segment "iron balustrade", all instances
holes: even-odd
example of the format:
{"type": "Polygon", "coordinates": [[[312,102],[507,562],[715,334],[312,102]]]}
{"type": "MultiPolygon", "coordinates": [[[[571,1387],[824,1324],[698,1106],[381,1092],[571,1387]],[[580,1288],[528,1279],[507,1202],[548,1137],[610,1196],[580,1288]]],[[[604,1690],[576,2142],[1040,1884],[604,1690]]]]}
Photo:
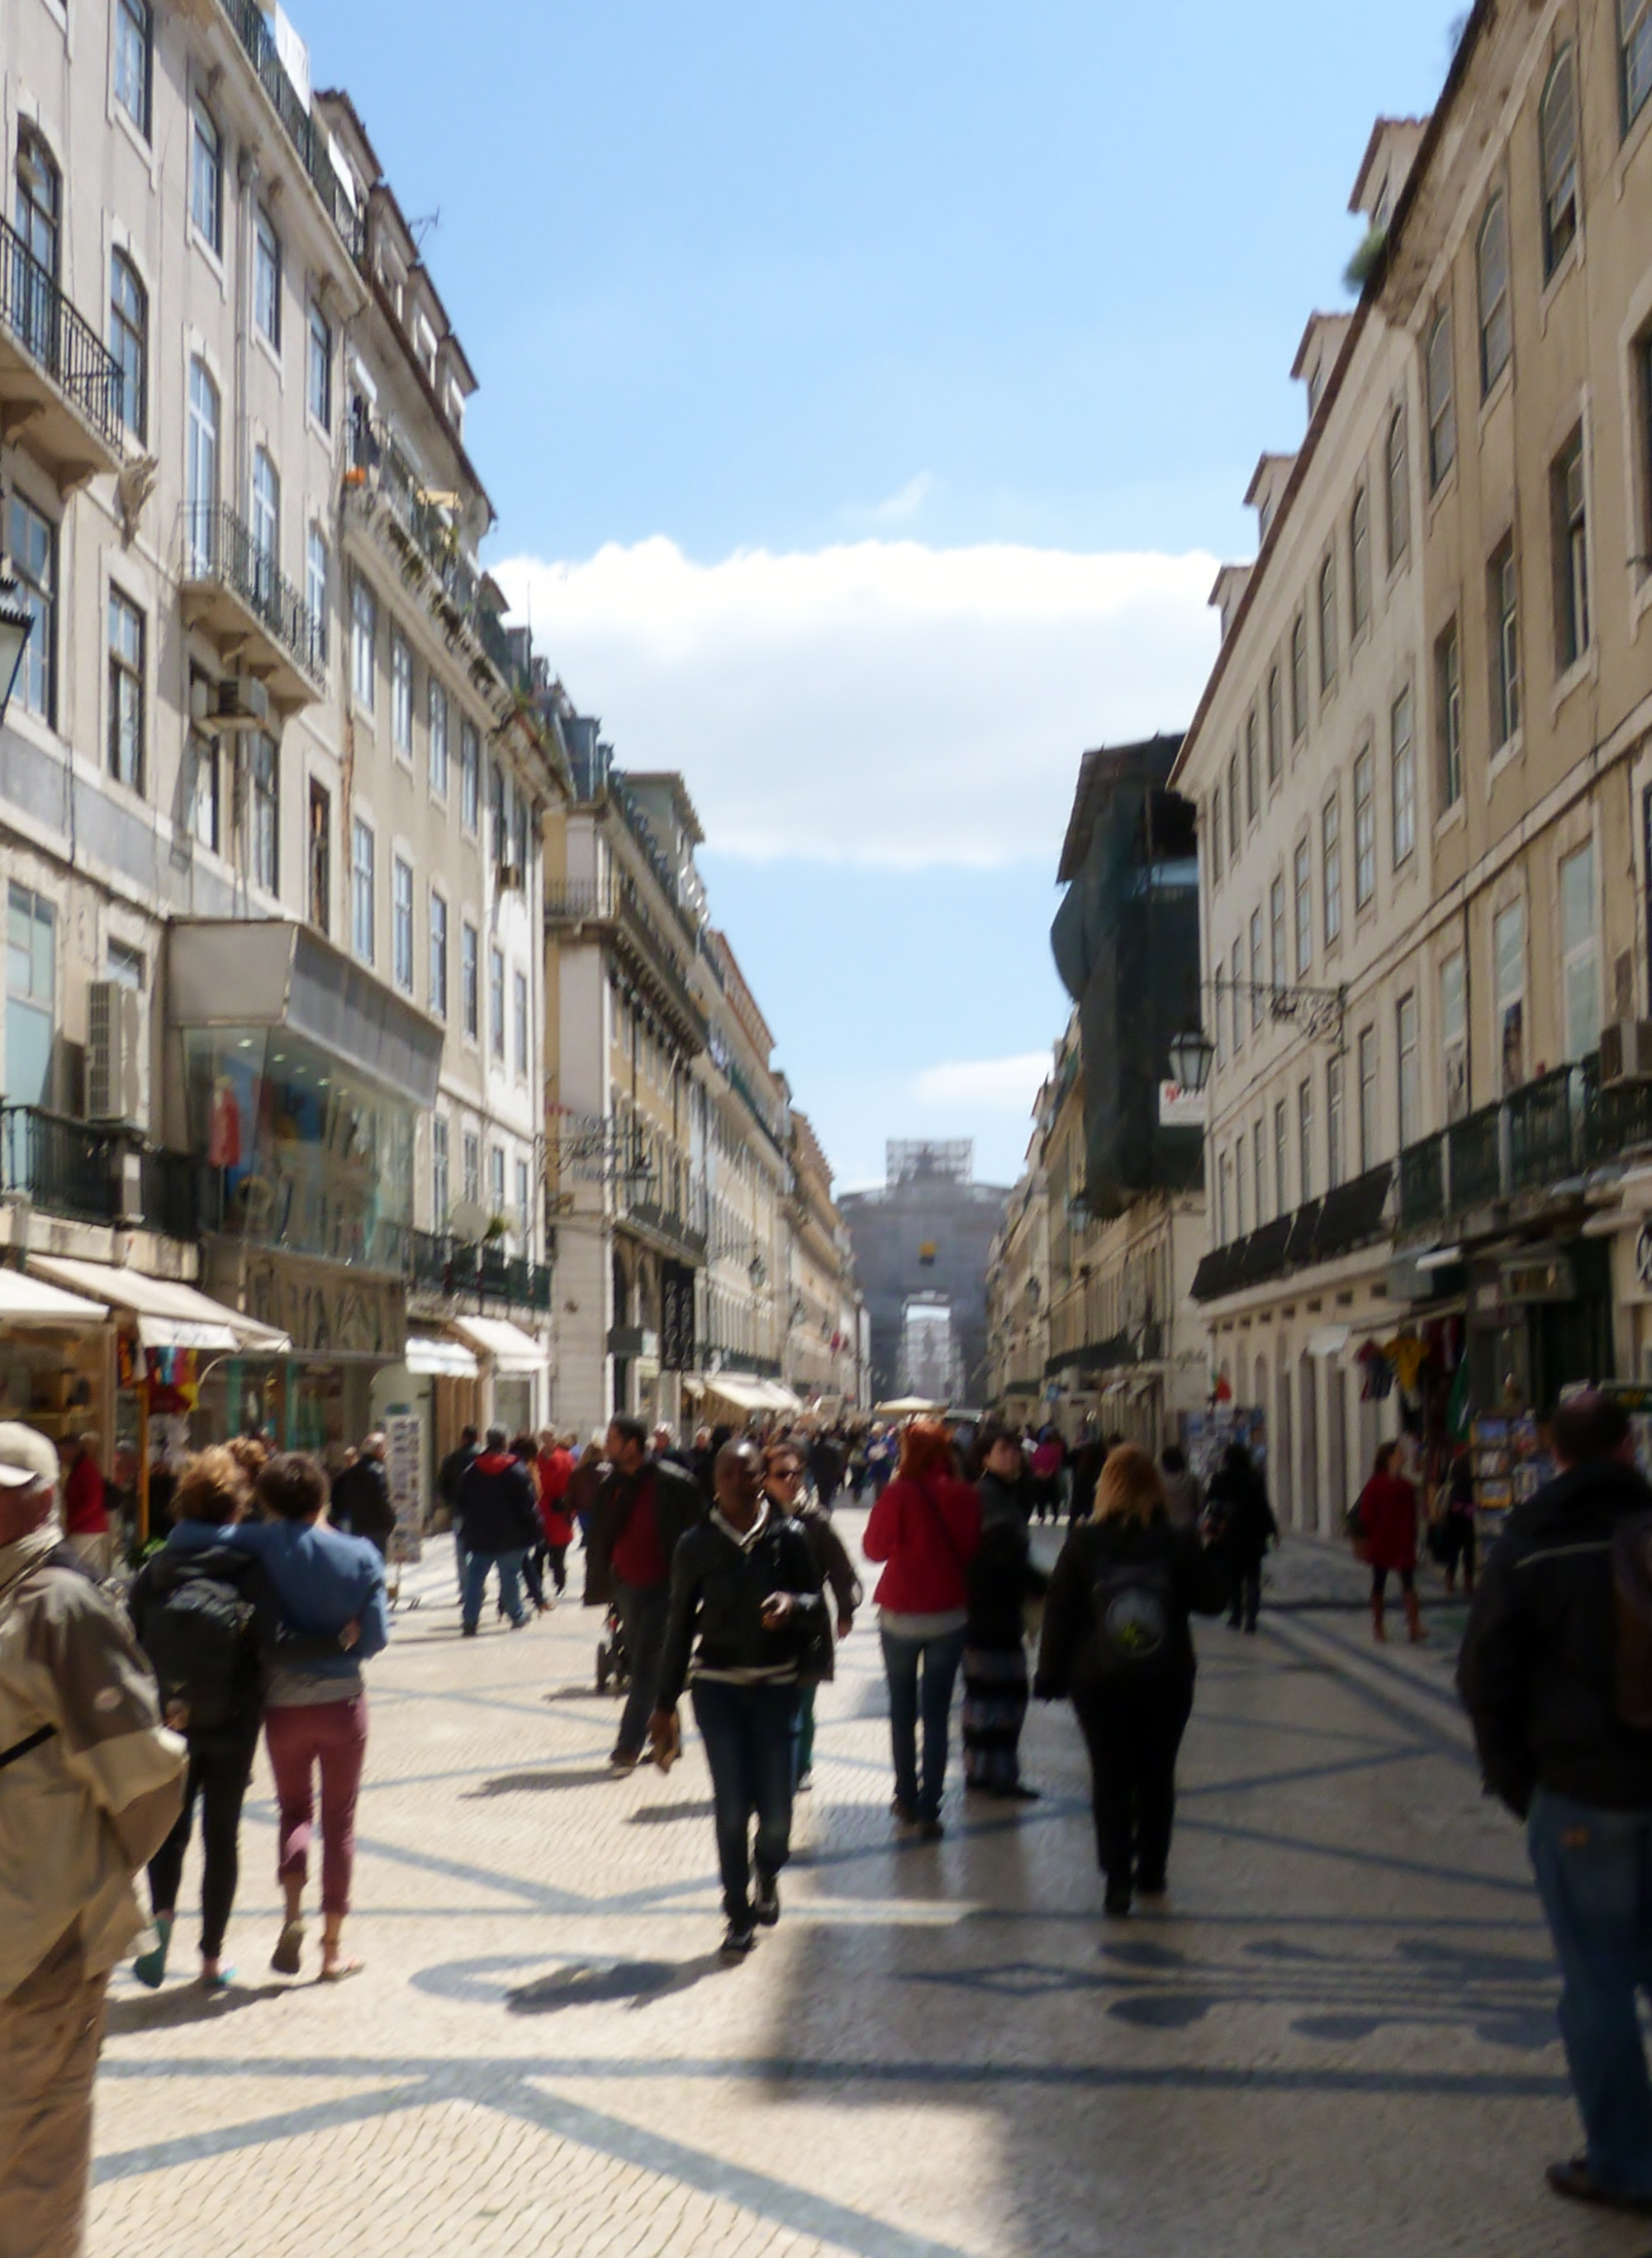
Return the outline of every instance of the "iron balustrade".
{"type": "Polygon", "coordinates": [[[1514,1190],[1537,1189],[1586,1167],[1585,1085],[1582,1070],[1563,1066],[1514,1090],[1506,1102],[1508,1125],[1508,1189],[1514,1190]]]}
{"type": "Polygon", "coordinates": [[[606,919],[612,915],[612,889],[595,880],[557,881],[546,881],[543,889],[544,915],[548,924],[578,923],[606,919]]]}
{"type": "Polygon", "coordinates": [[[305,106],[282,64],[266,16],[256,0],[223,0],[223,4],[260,82],[335,227],[353,258],[358,260],[365,254],[365,235],[361,216],[333,164],[329,137],[305,106]]]}
{"type": "Polygon", "coordinates": [[[120,1211],[119,1156],[124,1142],[112,1133],[34,1106],[0,1104],[0,1190],[23,1195],[48,1213],[97,1223],[113,1223],[120,1211]]]}
{"type": "Polygon", "coordinates": [[[0,323],[44,370],[107,442],[119,447],[123,403],[120,367],[93,328],[68,300],[50,272],[29,250],[11,224],[0,219],[0,323]]]}
{"type": "Polygon", "coordinates": [[[1499,1104],[1481,1108],[1450,1125],[1446,1133],[1450,1196],[1453,1211],[1493,1201],[1500,1196],[1502,1185],[1502,1108],[1499,1104]]]}
{"type": "Polygon", "coordinates": [[[1652,1144],[1652,1083],[1641,1078],[1600,1084],[1594,1092],[1591,1122],[1593,1142],[1599,1157],[1616,1157],[1652,1144]]]}
{"type": "Polygon", "coordinates": [[[547,1314],[550,1306],[553,1274],[550,1267],[520,1256],[510,1256],[494,1243],[461,1241],[447,1234],[415,1230],[408,1234],[408,1276],[414,1288],[450,1297],[497,1303],[547,1314]]]}
{"type": "Polygon", "coordinates": [[[1447,1213],[1444,1135],[1436,1133],[1404,1148],[1399,1157],[1399,1178],[1400,1224],[1402,1230],[1439,1223],[1447,1213]]]}
{"type": "Polygon", "coordinates": [[[231,591],[315,685],[325,682],[325,627],[241,517],[227,503],[184,503],[180,513],[182,543],[181,572],[185,582],[216,584],[231,591]]]}

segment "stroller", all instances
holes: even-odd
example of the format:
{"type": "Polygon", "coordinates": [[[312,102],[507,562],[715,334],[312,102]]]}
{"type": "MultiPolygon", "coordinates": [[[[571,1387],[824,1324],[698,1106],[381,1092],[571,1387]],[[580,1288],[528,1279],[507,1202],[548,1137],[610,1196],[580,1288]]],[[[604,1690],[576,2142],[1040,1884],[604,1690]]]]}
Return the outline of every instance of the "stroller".
{"type": "Polygon", "coordinates": [[[606,1613],[602,1633],[597,1647],[595,1668],[595,1685],[597,1693],[623,1693],[628,1686],[630,1676],[629,1662],[617,1607],[610,1606],[606,1613]]]}

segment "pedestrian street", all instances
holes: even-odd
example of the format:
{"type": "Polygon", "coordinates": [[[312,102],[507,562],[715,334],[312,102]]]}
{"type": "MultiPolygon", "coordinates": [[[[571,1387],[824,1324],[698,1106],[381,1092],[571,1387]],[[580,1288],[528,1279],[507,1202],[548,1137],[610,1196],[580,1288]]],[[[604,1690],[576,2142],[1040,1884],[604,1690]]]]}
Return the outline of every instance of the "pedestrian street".
{"type": "Polygon", "coordinates": [[[514,2251],[854,2254],[859,2258],[1007,2258],[1057,2253],[1184,2254],[1641,2254],[1648,2229],[1556,2203],[1542,2167],[1578,2145],[1553,2020],[1556,1982],[1517,1828],[1483,1800],[1450,1684],[1450,1644],[1373,1651],[1363,1615],[1315,1602],[1346,1588],[1346,1559],[1292,1540],[1255,1639],[1206,1622],[1166,1911],[1103,1921],[1081,1745],[1070,1712],[1033,1708],[1024,1753],[1043,1800],[1013,1810],[949,1793],[939,1845],[894,1843],[882,1670],[869,1613],[822,1692],[814,1792],[801,1799],[780,1924],[744,1964],[722,1965],[708,1783],[694,1735],[676,1770],[608,1776],[615,1706],[592,1686],[599,1615],[571,1602],[519,1635],[500,1627],[462,1645],[445,1545],[407,1579],[421,1598],[374,1668],[351,1936],[366,1970],[340,1986],[292,1982],[267,1971],[279,1923],[268,1775],[261,1757],[243,1831],[243,1884],[229,1941],[238,1983],[221,1999],[179,1979],[155,1996],[117,1977],[100,2079],[90,2246],[96,2258],[283,2257],[337,2249],[479,2258],[514,2251]]]}

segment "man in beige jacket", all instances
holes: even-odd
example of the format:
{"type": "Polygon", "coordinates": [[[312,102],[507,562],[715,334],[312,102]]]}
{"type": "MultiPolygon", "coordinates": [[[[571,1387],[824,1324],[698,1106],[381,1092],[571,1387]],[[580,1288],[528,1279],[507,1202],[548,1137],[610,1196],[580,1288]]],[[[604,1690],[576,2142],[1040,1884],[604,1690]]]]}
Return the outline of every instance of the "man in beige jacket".
{"type": "Polygon", "coordinates": [[[180,1807],[187,1754],[183,1740],[161,1727],[154,1678],[118,1604],[75,1562],[57,1523],[57,1456],[46,1438],[18,1424],[0,1422],[0,2258],[76,2258],[81,2251],[91,2144],[91,2102],[110,1972],[144,1924],[131,1883],[171,1830],[180,1807]]]}

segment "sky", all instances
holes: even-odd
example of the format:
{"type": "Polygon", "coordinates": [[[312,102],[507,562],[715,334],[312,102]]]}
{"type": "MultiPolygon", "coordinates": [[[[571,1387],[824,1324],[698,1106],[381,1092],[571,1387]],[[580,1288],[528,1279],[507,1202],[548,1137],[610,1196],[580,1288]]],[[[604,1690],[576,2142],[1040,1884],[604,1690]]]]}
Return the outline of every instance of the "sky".
{"type": "Polygon", "coordinates": [[[834,0],[828,5],[469,0],[461,22],[434,0],[291,0],[318,86],[348,86],[408,215],[429,222],[424,255],[479,380],[466,437],[500,519],[486,556],[580,710],[599,714],[621,765],[682,769],[705,827],[708,890],[777,1039],[776,1056],[846,1187],[879,1181],[887,1137],[972,1135],[981,1178],[1009,1183],[1023,1164],[1031,1103],[1068,1007],[1049,959],[1056,862],[1081,753],[1188,720],[1216,648],[1207,598],[1219,558],[1252,555],[1255,527],[1241,500],[1259,453],[1298,443],[1305,411],[1287,373],[1309,311],[1349,302],[1341,276],[1361,231],[1345,205],[1375,117],[1426,111],[1443,80],[1457,0],[1162,0],[1149,11],[1106,0],[834,0]]]}

